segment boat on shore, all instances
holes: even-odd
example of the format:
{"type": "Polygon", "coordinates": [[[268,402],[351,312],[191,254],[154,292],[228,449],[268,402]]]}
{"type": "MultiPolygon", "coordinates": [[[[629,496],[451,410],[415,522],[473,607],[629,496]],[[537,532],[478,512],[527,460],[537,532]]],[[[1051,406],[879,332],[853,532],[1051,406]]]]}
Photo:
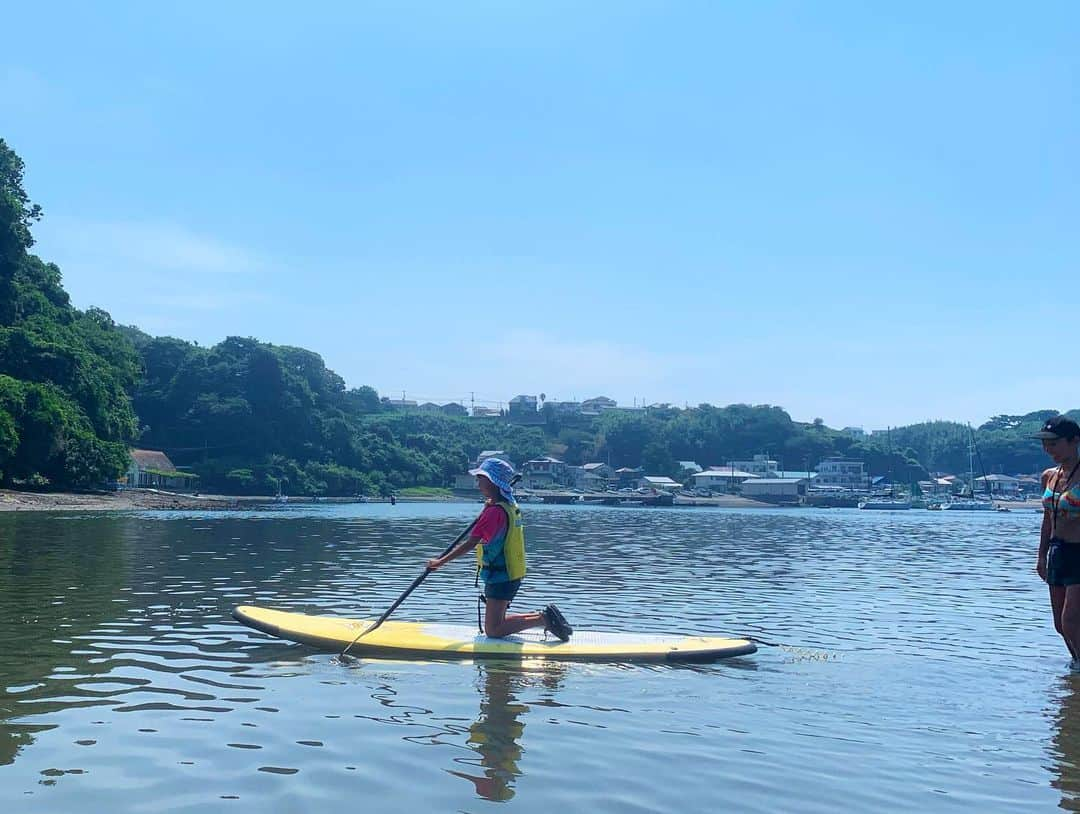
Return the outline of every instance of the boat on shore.
{"type": "Polygon", "coordinates": [[[912,507],[912,501],[895,498],[872,498],[858,503],[858,509],[869,510],[885,510],[889,511],[902,510],[910,510],[912,507]]]}
{"type": "Polygon", "coordinates": [[[965,511],[993,511],[997,508],[991,500],[970,499],[959,498],[944,502],[939,506],[940,510],[965,511]]]}

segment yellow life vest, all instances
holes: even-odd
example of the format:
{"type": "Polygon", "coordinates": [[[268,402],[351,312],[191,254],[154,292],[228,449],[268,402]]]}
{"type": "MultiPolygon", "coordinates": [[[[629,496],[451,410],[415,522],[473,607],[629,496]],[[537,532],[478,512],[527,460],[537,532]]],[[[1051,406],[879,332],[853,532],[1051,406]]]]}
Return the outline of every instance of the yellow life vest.
{"type": "Polygon", "coordinates": [[[520,510],[517,505],[504,501],[497,501],[491,505],[499,506],[506,514],[508,521],[507,528],[503,534],[497,536],[486,544],[476,545],[477,566],[484,583],[507,581],[521,579],[526,574],[526,563],[524,527],[520,510]]]}

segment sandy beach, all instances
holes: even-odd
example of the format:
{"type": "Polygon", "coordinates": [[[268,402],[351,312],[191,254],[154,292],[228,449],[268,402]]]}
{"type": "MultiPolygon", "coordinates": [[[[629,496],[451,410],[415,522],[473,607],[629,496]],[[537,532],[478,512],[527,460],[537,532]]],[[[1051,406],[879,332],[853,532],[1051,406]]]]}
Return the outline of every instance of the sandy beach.
{"type": "MultiPolygon", "coordinates": [[[[116,511],[150,509],[227,509],[237,507],[238,499],[222,496],[196,496],[145,489],[133,489],[116,492],[58,493],[43,493],[8,490],[0,490],[0,511],[116,511]]],[[[263,502],[269,499],[259,499],[263,502]]]]}
{"type": "MultiPolygon", "coordinates": [[[[67,492],[45,493],[0,489],[0,511],[118,511],[141,510],[234,510],[279,503],[274,496],[195,495],[150,489],[126,489],[115,492],[95,492],[77,493],[67,492]]],[[[356,503],[359,499],[351,497],[331,497],[289,496],[286,505],[296,505],[332,503],[356,503]]],[[[415,496],[397,497],[398,502],[471,502],[468,498],[440,496],[415,496]]],[[[362,502],[388,502],[388,498],[367,498],[362,502]]]]}

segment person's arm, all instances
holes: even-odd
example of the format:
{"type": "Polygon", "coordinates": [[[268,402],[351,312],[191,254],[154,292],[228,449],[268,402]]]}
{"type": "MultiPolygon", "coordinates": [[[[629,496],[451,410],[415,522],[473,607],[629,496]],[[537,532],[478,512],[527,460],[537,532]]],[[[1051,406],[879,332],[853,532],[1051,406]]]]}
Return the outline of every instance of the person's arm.
{"type": "MultiPolygon", "coordinates": [[[[1040,538],[1037,561],[1037,572],[1041,579],[1046,580],[1047,576],[1047,558],[1052,526],[1051,509],[1044,509],[1043,518],[1040,533],[1040,538]]],[[[1043,474],[1041,481],[1045,492],[1052,470],[1046,470],[1043,474]]]]}
{"type": "Polygon", "coordinates": [[[500,524],[505,524],[505,514],[498,506],[489,505],[483,510],[467,540],[462,543],[443,556],[428,560],[427,567],[431,570],[436,570],[447,563],[472,551],[477,545],[486,543],[493,539],[500,530],[500,524]]]}
{"type": "Polygon", "coordinates": [[[429,570],[436,570],[451,561],[473,550],[479,544],[485,541],[474,534],[463,542],[445,555],[441,557],[429,559],[427,565],[429,570]]]}

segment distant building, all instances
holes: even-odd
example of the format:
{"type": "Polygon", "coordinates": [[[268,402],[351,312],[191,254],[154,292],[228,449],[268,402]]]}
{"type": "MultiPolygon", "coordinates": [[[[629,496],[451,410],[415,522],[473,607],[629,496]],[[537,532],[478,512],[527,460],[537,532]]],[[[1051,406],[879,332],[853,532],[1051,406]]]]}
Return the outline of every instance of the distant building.
{"type": "Polygon", "coordinates": [[[524,414],[535,414],[537,411],[537,405],[538,401],[536,396],[526,395],[518,395],[511,399],[509,403],[509,416],[514,417],[524,414]]]}
{"type": "Polygon", "coordinates": [[[415,409],[418,405],[415,400],[397,399],[393,399],[386,397],[382,397],[380,400],[382,405],[387,408],[394,409],[415,409]]]}
{"type": "Polygon", "coordinates": [[[745,497],[765,502],[785,504],[797,504],[806,493],[807,481],[801,478],[760,478],[745,480],[741,485],[741,493],[745,497]]]}
{"type": "Polygon", "coordinates": [[[605,409],[615,408],[618,404],[615,400],[602,396],[598,396],[581,402],[581,411],[585,413],[595,414],[605,409]]]}
{"type": "Polygon", "coordinates": [[[441,412],[441,406],[435,403],[430,402],[426,402],[419,405],[417,409],[426,412],[441,412]]]}
{"type": "Polygon", "coordinates": [[[581,413],[582,409],[582,403],[573,401],[547,401],[544,406],[546,408],[550,406],[555,416],[562,416],[575,415],[581,413]]]}
{"type": "Polygon", "coordinates": [[[584,466],[568,466],[567,470],[569,482],[575,488],[588,492],[604,491],[607,487],[608,479],[595,471],[590,471],[584,466]]]}
{"type": "Polygon", "coordinates": [[[1043,486],[1040,478],[1033,476],[1025,476],[1023,475],[1018,477],[1018,487],[1022,495],[1030,495],[1035,494],[1041,496],[1043,490],[1043,486]]]}
{"type": "Polygon", "coordinates": [[[682,488],[682,484],[677,482],[670,478],[665,476],[645,476],[640,480],[643,487],[650,488],[660,491],[672,492],[682,488]]]}
{"type": "Polygon", "coordinates": [[[677,461],[680,471],[686,475],[692,475],[703,471],[703,468],[694,461],[677,461]]]}
{"type": "Polygon", "coordinates": [[[583,469],[587,472],[606,480],[610,480],[616,477],[614,469],[608,464],[600,462],[592,462],[584,464],[583,469]]]}
{"type": "Polygon", "coordinates": [[[929,498],[944,498],[950,496],[953,492],[953,484],[950,480],[935,478],[925,481],[919,481],[918,486],[923,496],[929,498]]]}
{"type": "Polygon", "coordinates": [[[472,407],[472,417],[499,417],[501,413],[500,409],[481,406],[472,407]]]}
{"type": "Polygon", "coordinates": [[[468,411],[462,404],[451,402],[440,407],[440,411],[446,415],[459,416],[468,416],[468,411]]]}
{"type": "Polygon", "coordinates": [[[848,426],[850,427],[844,427],[841,431],[843,434],[854,439],[860,439],[866,436],[865,430],[861,427],[848,426]]]}
{"type": "Polygon", "coordinates": [[[729,468],[741,470],[760,478],[775,478],[778,474],[778,462],[774,460],[769,459],[767,455],[759,454],[753,455],[753,460],[738,460],[728,461],[723,468],[729,468]]]}
{"type": "Polygon", "coordinates": [[[835,487],[856,491],[868,488],[869,480],[863,461],[839,457],[831,457],[823,460],[816,467],[817,476],[814,481],[814,487],[835,487]]]}
{"type": "Polygon", "coordinates": [[[757,477],[751,473],[742,470],[727,468],[714,468],[690,476],[695,488],[707,489],[711,491],[734,493],[740,491],[741,484],[745,481],[757,477]]]}
{"type": "Polygon", "coordinates": [[[644,475],[644,470],[639,467],[625,467],[615,470],[615,477],[619,488],[636,487],[641,479],[644,475]]]}
{"type": "Polygon", "coordinates": [[[552,457],[547,456],[527,461],[522,465],[522,486],[528,489],[543,489],[569,485],[569,475],[567,465],[562,461],[552,457]]]}
{"type": "Polygon", "coordinates": [[[1019,496],[1020,490],[1020,479],[1002,474],[993,474],[982,477],[975,478],[975,488],[976,494],[986,494],[988,485],[991,496],[1014,498],[1019,496]]]}
{"type": "Polygon", "coordinates": [[[485,460],[489,458],[499,458],[509,463],[513,466],[513,462],[504,450],[483,450],[479,452],[477,457],[471,468],[477,468],[485,460]]]}
{"type": "Polygon", "coordinates": [[[179,472],[164,452],[155,450],[133,449],[130,452],[130,462],[126,477],[126,483],[128,487],[149,488],[178,489],[190,484],[195,479],[193,475],[179,472]]]}
{"type": "MultiPolygon", "coordinates": [[[[474,475],[465,472],[455,475],[454,491],[471,493],[477,491],[474,475]]],[[[499,458],[513,465],[512,461],[504,450],[496,450],[483,450],[478,453],[477,458],[469,463],[469,469],[475,469],[485,460],[489,458],[499,458]]]]}

